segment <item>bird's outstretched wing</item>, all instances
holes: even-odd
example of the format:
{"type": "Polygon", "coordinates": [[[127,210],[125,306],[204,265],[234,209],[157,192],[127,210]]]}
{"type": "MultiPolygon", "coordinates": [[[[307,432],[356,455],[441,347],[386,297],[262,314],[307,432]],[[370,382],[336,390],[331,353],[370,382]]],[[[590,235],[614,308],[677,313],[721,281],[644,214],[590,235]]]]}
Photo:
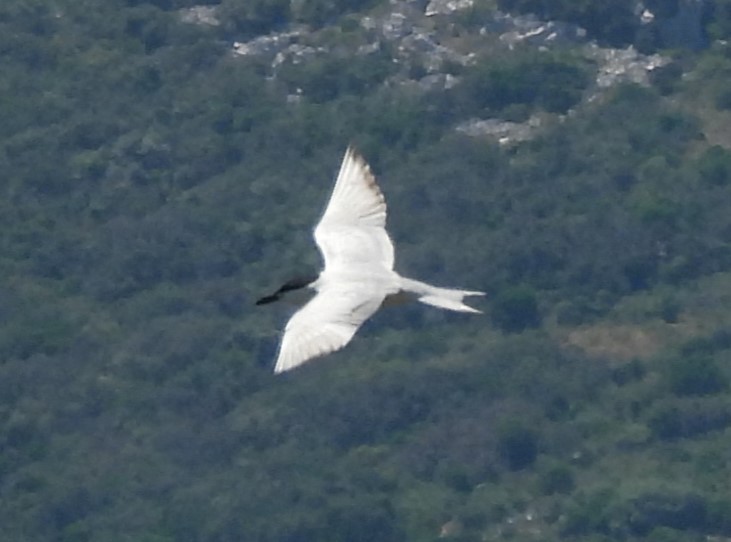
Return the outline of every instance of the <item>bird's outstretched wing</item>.
{"type": "Polygon", "coordinates": [[[351,268],[355,266],[384,267],[389,270],[393,268],[394,258],[394,250],[393,245],[385,229],[386,217],[386,202],[368,165],[351,145],[346,151],[331,197],[324,213],[314,232],[315,241],[324,257],[326,271],[342,268],[351,268]]]}
{"type": "Polygon", "coordinates": [[[302,308],[292,316],[287,324],[282,338],[274,372],[279,373],[292,369],[315,357],[321,356],[342,348],[350,341],[360,326],[380,307],[385,295],[375,295],[373,290],[360,288],[355,283],[339,283],[324,288],[302,308]]]}

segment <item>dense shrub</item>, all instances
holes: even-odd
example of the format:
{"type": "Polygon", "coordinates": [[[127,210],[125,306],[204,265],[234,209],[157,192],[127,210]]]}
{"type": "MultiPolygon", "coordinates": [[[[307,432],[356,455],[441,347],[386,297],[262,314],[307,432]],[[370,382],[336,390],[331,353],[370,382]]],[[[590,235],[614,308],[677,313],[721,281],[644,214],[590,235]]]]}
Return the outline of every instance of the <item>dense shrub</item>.
{"type": "Polygon", "coordinates": [[[705,498],[696,494],[681,494],[649,493],[639,497],[630,503],[629,516],[627,522],[632,531],[639,535],[644,536],[657,527],[666,527],[679,530],[701,529],[706,526],[707,516],[707,503],[705,498]]]}
{"type": "Polygon", "coordinates": [[[464,109],[500,112],[512,107],[522,105],[536,107],[555,113],[565,113],[580,100],[583,91],[589,83],[589,75],[587,67],[582,59],[545,52],[521,51],[505,58],[500,62],[491,61],[482,63],[471,69],[465,74],[462,82],[454,89],[453,94],[457,106],[464,109]]]}
{"type": "Polygon", "coordinates": [[[707,10],[706,17],[707,29],[710,36],[715,39],[723,40],[728,39],[731,35],[731,1],[727,0],[714,0],[708,3],[710,9],[707,10]]]}
{"type": "Polygon", "coordinates": [[[731,425],[731,409],[723,399],[709,398],[705,399],[670,399],[660,402],[653,406],[648,414],[647,423],[653,435],[662,440],[671,440],[681,438],[688,438],[714,431],[721,430],[731,425]]]}
{"type": "Polygon", "coordinates": [[[713,185],[723,186],[731,182],[731,152],[719,146],[712,146],[705,151],[698,159],[698,167],[700,176],[702,180],[713,185]]]}
{"type": "Polygon", "coordinates": [[[495,296],[491,313],[493,321],[501,330],[508,332],[518,332],[539,326],[541,321],[536,294],[529,286],[516,286],[503,289],[495,296]]]}
{"type": "Polygon", "coordinates": [[[668,361],[663,368],[663,375],[670,390],[677,396],[704,395],[717,393],[727,390],[729,382],[728,378],[712,357],[701,355],[688,355],[668,361]]]}
{"type": "Polygon", "coordinates": [[[501,10],[523,13],[533,13],[544,20],[560,20],[574,23],[586,29],[590,36],[602,42],[615,46],[620,46],[631,42],[640,23],[634,13],[635,4],[630,0],[618,0],[602,3],[589,0],[557,0],[549,2],[538,0],[499,0],[498,5],[501,10]]]}
{"type": "Polygon", "coordinates": [[[546,495],[557,494],[555,493],[564,494],[569,493],[575,488],[575,482],[573,474],[570,468],[566,466],[554,466],[541,474],[539,482],[541,491],[546,495]]]}
{"type": "Polygon", "coordinates": [[[510,470],[521,470],[532,466],[535,461],[538,454],[538,449],[539,437],[536,431],[518,422],[507,422],[499,429],[498,444],[498,451],[502,459],[510,470]]]}
{"type": "MultiPolygon", "coordinates": [[[[387,47],[363,57],[347,52],[370,33],[360,22],[376,2],[225,0],[217,5],[220,26],[184,23],[179,10],[202,3],[194,0],[10,0],[0,3],[0,89],[0,167],[0,540],[301,541],[316,540],[434,540],[446,524],[462,526],[454,540],[526,538],[602,540],[729,535],[728,468],[728,330],[674,348],[679,336],[722,325],[731,250],[727,151],[709,145],[724,136],[692,116],[729,88],[725,45],[683,57],[682,67],[702,70],[690,77],[659,73],[654,89],[624,84],[577,108],[594,68],[569,52],[494,49],[474,66],[448,66],[462,81],[448,93],[386,83],[399,68],[387,47]],[[434,283],[486,290],[489,296],[474,302],[494,319],[440,311],[419,305],[378,312],[344,351],[276,378],[270,374],[280,332],[292,308],[256,309],[251,302],[293,268],[321,263],[310,234],[349,140],[365,153],[388,200],[400,271],[434,283]],[[271,59],[231,55],[231,42],[285,29],[289,24],[326,25],[332,20],[338,27],[302,37],[302,43],[323,47],[300,65],[280,64],[273,79],[271,59]],[[572,114],[550,115],[530,141],[501,144],[454,130],[464,118],[497,116],[520,121],[541,110],[572,114]],[[612,335],[617,325],[639,336],[640,348],[612,335]],[[705,503],[705,522],[693,524],[686,511],[699,511],[695,496],[705,503]],[[625,365],[613,358],[616,345],[640,361],[625,365]],[[662,352],[663,360],[644,359],[645,346],[662,352]]],[[[567,20],[597,17],[590,35],[616,34],[625,3],[533,2],[537,9],[565,11],[567,20]]],[[[430,28],[455,31],[444,44],[467,43],[458,15],[431,19],[430,28]]],[[[464,16],[475,32],[496,4],[485,0],[464,16]]]]}

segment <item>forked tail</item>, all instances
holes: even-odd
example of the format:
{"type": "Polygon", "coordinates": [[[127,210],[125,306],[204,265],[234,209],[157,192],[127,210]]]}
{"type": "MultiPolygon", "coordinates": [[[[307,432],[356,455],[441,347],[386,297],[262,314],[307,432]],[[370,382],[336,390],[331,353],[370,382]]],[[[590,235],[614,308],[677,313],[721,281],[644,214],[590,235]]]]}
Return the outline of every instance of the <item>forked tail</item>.
{"type": "Polygon", "coordinates": [[[483,312],[466,305],[463,301],[465,297],[472,296],[484,296],[485,292],[437,287],[418,281],[401,277],[401,286],[402,290],[413,294],[420,302],[441,308],[449,310],[461,312],[479,313],[483,312]]]}

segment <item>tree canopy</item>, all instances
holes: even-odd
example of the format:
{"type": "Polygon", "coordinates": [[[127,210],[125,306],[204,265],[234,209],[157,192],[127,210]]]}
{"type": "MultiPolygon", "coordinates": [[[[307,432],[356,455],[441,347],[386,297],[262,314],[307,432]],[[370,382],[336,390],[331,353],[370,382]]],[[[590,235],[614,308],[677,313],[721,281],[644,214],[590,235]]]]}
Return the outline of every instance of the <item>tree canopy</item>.
{"type": "MultiPolygon", "coordinates": [[[[721,40],[700,51],[656,49],[674,61],[647,86],[625,83],[597,93],[596,65],[571,45],[548,50],[490,45],[467,64],[443,66],[458,82],[450,88],[426,88],[400,80],[399,49],[386,43],[370,53],[352,54],[368,31],[354,19],[384,14],[388,2],[225,0],[214,6],[218,25],[186,22],[190,1],[9,0],[0,4],[0,89],[0,165],[0,540],[125,542],[520,540],[689,540],[731,537],[731,500],[723,483],[729,474],[731,317],[731,219],[730,48],[721,40]],[[385,310],[367,323],[348,349],[278,377],[271,374],[278,335],[289,309],[260,310],[252,302],[298,267],[320,265],[309,233],[326,201],[342,152],[351,141],[366,155],[388,200],[399,271],[433,283],[487,290],[483,316],[451,314],[416,305],[385,310]],[[232,54],[232,42],[292,28],[306,28],[299,43],[311,55],[272,67],[273,59],[232,54]],[[531,138],[506,143],[456,129],[464,120],[485,119],[542,122],[531,138]]],[[[628,45],[640,39],[632,2],[528,2],[480,2],[478,14],[498,8],[582,24],[600,44],[628,45]]],[[[728,1],[709,1],[703,29],[715,41],[728,37],[728,1]]],[[[429,22],[449,40],[468,39],[458,17],[429,22]]]]}

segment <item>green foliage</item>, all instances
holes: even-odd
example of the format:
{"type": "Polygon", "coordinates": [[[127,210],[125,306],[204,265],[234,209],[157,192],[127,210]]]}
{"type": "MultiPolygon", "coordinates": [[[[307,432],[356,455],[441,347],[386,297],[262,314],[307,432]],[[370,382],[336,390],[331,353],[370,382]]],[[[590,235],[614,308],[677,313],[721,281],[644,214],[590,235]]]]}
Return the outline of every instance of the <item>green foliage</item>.
{"type": "Polygon", "coordinates": [[[522,13],[534,13],[540,18],[546,20],[560,20],[574,23],[586,29],[590,36],[602,42],[617,46],[631,42],[639,23],[634,13],[635,4],[630,0],[618,0],[602,3],[589,0],[558,0],[550,2],[539,0],[498,0],[498,6],[501,10],[522,13]]]}
{"type": "Polygon", "coordinates": [[[536,431],[516,421],[507,421],[498,431],[498,450],[501,458],[506,464],[510,470],[521,470],[532,466],[535,461],[538,454],[538,448],[539,438],[536,431]]]}
{"type": "Polygon", "coordinates": [[[681,306],[679,302],[671,296],[664,296],[660,301],[659,308],[658,308],[660,316],[664,322],[673,324],[678,322],[681,306]]]}
{"type": "Polygon", "coordinates": [[[705,182],[715,185],[725,185],[731,182],[731,152],[717,145],[708,148],[698,160],[698,166],[700,178],[705,182]]]}
{"type": "Polygon", "coordinates": [[[648,75],[653,86],[663,95],[669,95],[678,90],[682,80],[683,70],[682,64],[678,61],[671,61],[671,62],[653,69],[648,75]]]}
{"type": "Polygon", "coordinates": [[[575,487],[575,478],[570,468],[564,465],[559,465],[550,468],[541,474],[539,481],[540,488],[543,493],[547,495],[557,494],[555,493],[563,494],[570,493],[575,487]]]}
{"type": "Polygon", "coordinates": [[[715,104],[718,109],[723,110],[731,110],[731,91],[725,89],[721,89],[717,94],[715,100],[715,104]]]}
{"type": "Polygon", "coordinates": [[[536,293],[528,286],[513,286],[500,291],[495,297],[492,309],[492,320],[502,330],[508,332],[520,332],[526,329],[539,326],[541,319],[539,314],[536,293]]]}
{"type": "Polygon", "coordinates": [[[564,523],[563,534],[569,536],[581,535],[583,540],[588,535],[601,534],[613,539],[619,536],[639,537],[644,540],[700,540],[702,536],[698,533],[709,530],[718,533],[725,532],[724,520],[719,521],[719,513],[727,504],[724,500],[708,499],[696,493],[665,488],[659,488],[656,490],[644,491],[634,497],[624,498],[616,492],[606,489],[575,497],[574,505],[564,523]]]}
{"type": "Polygon", "coordinates": [[[283,26],[291,18],[291,2],[284,0],[256,0],[245,2],[241,2],[237,0],[224,0],[220,6],[220,14],[222,19],[226,21],[226,26],[246,37],[269,33],[283,26]]]}
{"type": "Polygon", "coordinates": [[[723,401],[716,398],[707,398],[703,399],[670,399],[656,403],[648,415],[648,426],[654,436],[662,440],[672,440],[680,438],[688,438],[714,431],[722,430],[731,425],[731,411],[723,401]]]}
{"type": "Polygon", "coordinates": [[[587,494],[582,493],[577,495],[568,508],[560,533],[564,536],[584,536],[594,533],[609,535],[611,531],[612,518],[614,514],[614,503],[615,495],[611,489],[600,489],[587,494]]]}
{"type": "MultiPolygon", "coordinates": [[[[728,463],[730,339],[723,310],[708,312],[711,297],[723,306],[725,292],[698,293],[705,276],[724,278],[731,268],[729,159],[722,137],[714,147],[684,94],[694,78],[658,73],[654,89],[620,86],[588,105],[580,102],[593,68],[571,52],[498,51],[461,70],[462,82],[446,94],[391,84],[393,50],[358,57],[341,52],[363,37],[358,18],[378,2],[224,0],[219,7],[220,28],[183,23],[178,10],[196,5],[193,1],[11,0],[0,5],[1,100],[0,105],[0,272],[0,540],[278,541],[293,540],[434,540],[450,521],[459,540],[557,540],[663,539],[729,536],[728,463]],[[367,323],[347,350],[275,379],[270,364],[287,309],[255,310],[251,302],[298,265],[320,263],[308,237],[348,140],[365,153],[388,199],[399,270],[431,282],[490,291],[483,307],[493,320],[415,307],[384,310],[367,323]],[[268,62],[230,55],[229,42],[286,28],[290,22],[318,25],[340,24],[316,36],[336,52],[281,66],[275,80],[268,62]],[[586,355],[573,335],[594,330],[599,342],[610,343],[615,303],[643,294],[650,309],[632,321],[638,335],[658,342],[657,360],[632,351],[635,361],[586,355]],[[562,112],[575,111],[528,142],[504,147],[454,132],[454,125],[468,118],[493,115],[520,120],[536,112],[562,112]],[[677,348],[678,335],[702,334],[677,348]]],[[[566,20],[586,21],[592,36],[622,43],[625,3],[512,2],[514,9],[555,10],[566,20]]],[[[689,53],[682,67],[698,65],[712,106],[723,108],[729,73],[721,46],[715,52],[689,53]]],[[[482,1],[455,23],[477,26],[493,4],[482,1]]]]}
{"type": "Polygon", "coordinates": [[[667,384],[671,391],[678,396],[697,395],[706,395],[720,392],[728,389],[728,378],[713,358],[702,355],[692,355],[680,358],[669,361],[664,368],[667,384]]]}
{"type": "Polygon", "coordinates": [[[346,4],[333,0],[303,0],[293,4],[292,15],[295,20],[317,26],[321,26],[327,23],[335,22],[336,18],[348,12],[356,12],[361,11],[379,4],[382,0],[354,0],[346,4]]]}
{"type": "Polygon", "coordinates": [[[362,95],[372,91],[383,82],[386,77],[394,72],[396,67],[392,61],[388,50],[384,49],[377,53],[353,58],[338,58],[331,55],[303,63],[285,65],[280,71],[280,80],[292,91],[302,93],[306,99],[319,103],[340,99],[349,95],[362,95]]]}
{"type": "Polygon", "coordinates": [[[680,0],[650,0],[645,4],[650,11],[658,17],[667,18],[675,16],[678,12],[680,0]]]}
{"type": "Polygon", "coordinates": [[[638,497],[632,504],[629,522],[630,528],[636,533],[643,536],[658,528],[666,528],[678,530],[688,530],[701,528],[705,525],[707,504],[704,498],[693,494],[659,494],[649,493],[638,497]]]}
{"type": "Polygon", "coordinates": [[[554,53],[525,50],[503,58],[501,62],[484,61],[465,73],[464,80],[454,89],[454,100],[458,106],[472,110],[501,112],[521,106],[537,107],[549,112],[565,113],[581,99],[582,93],[589,83],[589,76],[587,67],[581,59],[554,53]]]}
{"type": "Polygon", "coordinates": [[[710,4],[706,18],[707,24],[707,29],[710,36],[714,39],[721,40],[728,39],[731,34],[731,2],[728,0],[713,0],[710,4]]]}
{"type": "Polygon", "coordinates": [[[349,12],[356,12],[371,8],[378,4],[381,0],[353,0],[346,5],[332,0],[302,0],[295,2],[287,0],[256,0],[243,2],[239,0],[222,0],[220,14],[228,31],[235,31],[246,37],[265,34],[278,30],[288,23],[294,21],[318,27],[333,23],[340,17],[349,12]]]}

